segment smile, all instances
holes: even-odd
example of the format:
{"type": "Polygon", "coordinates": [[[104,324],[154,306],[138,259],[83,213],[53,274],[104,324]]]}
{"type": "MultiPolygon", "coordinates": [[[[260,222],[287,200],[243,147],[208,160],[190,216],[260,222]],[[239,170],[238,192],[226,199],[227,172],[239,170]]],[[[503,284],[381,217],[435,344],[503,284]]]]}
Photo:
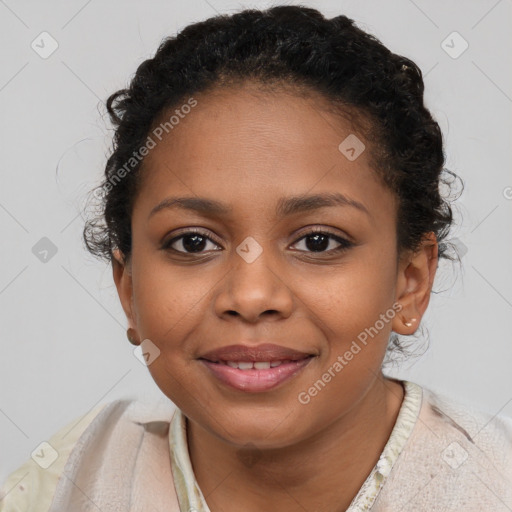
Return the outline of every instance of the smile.
{"type": "Polygon", "coordinates": [[[291,360],[287,360],[283,361],[258,361],[254,362],[248,361],[214,361],[221,364],[225,364],[233,368],[237,368],[242,370],[257,369],[259,370],[268,369],[272,367],[277,367],[284,363],[289,363],[291,360]]]}

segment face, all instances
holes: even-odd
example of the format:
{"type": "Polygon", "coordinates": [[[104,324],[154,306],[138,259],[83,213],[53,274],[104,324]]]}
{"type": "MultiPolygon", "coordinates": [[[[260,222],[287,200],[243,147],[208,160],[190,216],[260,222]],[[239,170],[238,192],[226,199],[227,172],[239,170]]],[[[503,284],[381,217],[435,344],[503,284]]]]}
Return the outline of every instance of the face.
{"type": "Polygon", "coordinates": [[[158,387],[191,419],[213,434],[236,446],[254,442],[261,447],[281,447],[307,438],[346,414],[368,391],[379,374],[391,329],[404,325],[396,305],[419,306],[410,293],[406,266],[397,265],[396,240],[396,198],[379,180],[369,164],[369,145],[355,160],[353,152],[338,148],[347,137],[355,135],[364,142],[346,120],[323,109],[321,97],[304,98],[283,92],[268,94],[248,84],[240,88],[194,96],[198,104],[145,156],[142,181],[132,214],[132,258],[126,266],[115,263],[114,276],[123,307],[140,340],[150,340],[151,351],[159,354],[148,367],[158,387]],[[210,352],[237,344],[252,348],[265,344],[281,347],[248,354],[231,350],[213,356],[210,352]],[[221,360],[261,361],[260,369],[239,369],[221,360]],[[158,208],[164,200],[177,197],[194,199],[158,208]],[[277,360],[294,359],[279,365],[277,360]]]}

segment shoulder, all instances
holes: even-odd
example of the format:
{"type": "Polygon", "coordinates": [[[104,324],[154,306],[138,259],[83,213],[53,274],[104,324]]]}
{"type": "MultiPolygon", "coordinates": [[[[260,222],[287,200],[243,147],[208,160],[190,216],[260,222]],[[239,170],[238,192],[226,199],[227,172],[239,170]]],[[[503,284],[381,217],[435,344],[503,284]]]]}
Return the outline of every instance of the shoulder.
{"type": "Polygon", "coordinates": [[[508,462],[512,464],[512,417],[498,413],[493,414],[459,400],[450,395],[427,388],[423,388],[422,418],[453,437],[457,431],[460,438],[465,440],[471,444],[478,445],[483,449],[493,454],[506,456],[508,462]]]}
{"type": "Polygon", "coordinates": [[[39,444],[32,453],[30,458],[23,464],[8,476],[0,491],[0,512],[17,512],[35,510],[45,510],[49,507],[55,487],[62,473],[65,463],[78,439],[97,416],[108,404],[100,404],[95,407],[85,414],[74,419],[64,426],[47,440],[39,444]]]}
{"type": "Polygon", "coordinates": [[[31,510],[42,512],[49,510],[58,483],[62,476],[66,464],[79,440],[96,435],[100,431],[110,425],[114,424],[119,428],[128,423],[143,424],[154,421],[169,421],[174,409],[172,403],[148,403],[133,399],[125,399],[104,403],[96,406],[84,415],[76,418],[63,427],[48,439],[39,444],[26,462],[9,475],[0,490],[0,512],[23,512],[31,510]]]}
{"type": "Polygon", "coordinates": [[[424,396],[421,419],[431,426],[443,442],[450,441],[449,447],[444,454],[445,458],[449,459],[450,454],[458,460],[452,463],[457,464],[462,458],[466,459],[466,454],[477,460],[483,466],[492,466],[506,476],[512,482],[512,418],[498,412],[493,414],[463,402],[447,394],[429,389],[423,388],[424,396]]]}
{"type": "Polygon", "coordinates": [[[512,509],[512,418],[499,414],[492,414],[466,403],[446,393],[416,385],[422,392],[421,408],[411,435],[392,472],[381,499],[387,503],[407,503],[418,511],[441,509],[452,510],[455,505],[464,510],[498,510],[505,504],[512,509]]]}

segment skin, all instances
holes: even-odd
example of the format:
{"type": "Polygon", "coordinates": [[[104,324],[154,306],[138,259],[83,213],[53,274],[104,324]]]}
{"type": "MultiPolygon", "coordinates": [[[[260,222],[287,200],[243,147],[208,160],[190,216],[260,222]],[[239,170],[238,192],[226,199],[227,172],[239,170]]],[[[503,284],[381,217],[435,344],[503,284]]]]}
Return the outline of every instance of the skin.
{"type": "Polygon", "coordinates": [[[369,163],[369,145],[355,161],[349,161],[338,149],[340,142],[355,131],[345,119],[327,111],[325,100],[313,92],[309,98],[284,91],[270,94],[247,82],[242,86],[194,95],[199,104],[149,153],[144,162],[142,183],[132,212],[132,255],[125,263],[116,251],[112,274],[129,323],[140,340],[150,339],[161,353],[148,367],[158,387],[185,413],[190,457],[196,477],[211,511],[333,511],[347,508],[377,461],[394,426],[405,393],[400,382],[383,377],[381,366],[390,333],[414,334],[428,305],[438,257],[436,237],[430,232],[417,252],[396,253],[396,197],[379,180],[369,163]],[[271,342],[317,355],[304,370],[274,389],[254,394],[235,390],[218,381],[197,358],[209,350],[236,343],[256,344],[271,342]],[[298,394],[309,389],[350,346],[353,340],[397,302],[403,307],[308,404],[299,403],[298,394]],[[366,206],[367,214],[353,207],[336,205],[277,218],[277,201],[290,196],[326,193],[340,192],[366,206]],[[204,214],[174,207],[149,216],[153,207],[168,196],[193,196],[214,199],[232,208],[231,214],[204,214]],[[353,246],[339,253],[333,250],[341,245],[333,237],[320,253],[308,248],[304,235],[312,226],[354,242],[353,246]],[[198,253],[188,252],[179,238],[166,250],[161,245],[194,227],[208,237],[198,253]],[[250,264],[235,251],[247,236],[253,237],[264,252],[250,264]],[[410,327],[403,324],[415,317],[410,327]]]}

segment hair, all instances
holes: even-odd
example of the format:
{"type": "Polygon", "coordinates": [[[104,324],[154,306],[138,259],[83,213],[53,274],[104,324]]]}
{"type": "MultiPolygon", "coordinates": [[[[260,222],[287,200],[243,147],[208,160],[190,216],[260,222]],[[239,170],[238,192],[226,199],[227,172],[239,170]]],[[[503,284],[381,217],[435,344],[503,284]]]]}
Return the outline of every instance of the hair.
{"type": "MultiPolygon", "coordinates": [[[[104,180],[93,192],[95,198],[100,200],[93,217],[86,221],[83,236],[87,250],[93,255],[111,262],[116,248],[126,261],[131,255],[131,213],[140,184],[143,158],[133,163],[133,154],[144,145],[151,130],[169,110],[185,103],[191,95],[249,82],[276,88],[290,87],[300,93],[319,93],[336,112],[351,119],[362,130],[370,146],[372,168],[398,199],[397,224],[397,252],[418,249],[426,234],[433,232],[437,237],[439,258],[452,259],[446,239],[453,221],[452,209],[449,200],[441,196],[442,185],[449,187],[458,176],[444,168],[445,158],[441,129],[424,104],[424,86],[422,72],[411,59],[393,53],[375,37],[358,28],[353,20],[343,15],[327,19],[318,11],[309,7],[281,5],[264,10],[248,9],[229,15],[219,15],[187,26],[175,36],[164,38],[154,56],[140,64],[128,87],[115,92],[107,99],[106,106],[115,131],[112,152],[106,163],[104,180]],[[118,173],[129,160],[132,167],[127,173],[118,173]]],[[[402,346],[396,336],[390,340],[390,347],[400,350],[402,346]]]]}

